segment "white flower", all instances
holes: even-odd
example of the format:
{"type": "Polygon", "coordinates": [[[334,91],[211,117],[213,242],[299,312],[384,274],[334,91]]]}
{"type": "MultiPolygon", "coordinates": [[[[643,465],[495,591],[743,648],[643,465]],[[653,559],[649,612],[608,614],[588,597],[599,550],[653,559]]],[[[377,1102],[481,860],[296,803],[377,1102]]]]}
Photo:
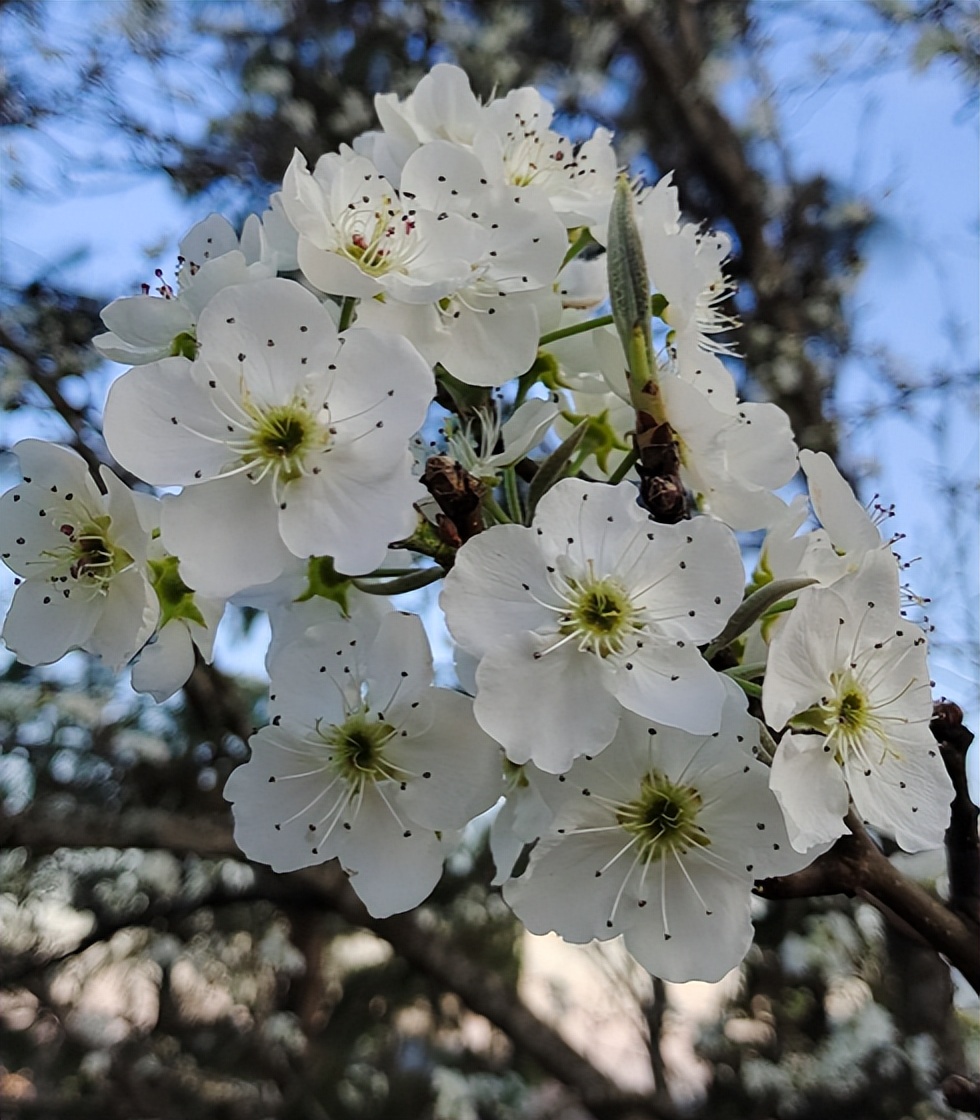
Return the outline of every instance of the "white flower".
{"type": "Polygon", "coordinates": [[[176,292],[162,280],[162,272],[156,272],[161,281],[157,290],[160,298],[149,295],[149,286],[144,286],[144,295],[118,299],[109,304],[100,314],[109,332],[93,338],[94,345],[106,358],[124,364],[137,365],[156,361],[169,356],[194,357],[197,322],[205,306],[217,292],[227,287],[275,275],[277,261],[270,248],[268,257],[262,256],[262,249],[268,242],[248,223],[242,237],[245,248],[251,245],[250,254],[259,253],[258,258],[248,260],[228,220],[214,213],[189,231],[179,246],[178,288],[176,292]]]}
{"type": "Polygon", "coordinates": [[[329,153],[320,158],[312,175],[307,169],[303,156],[297,150],[285,176],[281,198],[287,217],[299,234],[297,255],[300,268],[310,282],[323,292],[369,299],[383,293],[405,303],[432,303],[449,295],[469,281],[472,262],[482,256],[488,237],[479,225],[457,214],[433,211],[402,197],[367,158],[347,150],[339,154],[329,153]]]}
{"type": "Polygon", "coordinates": [[[0,556],[21,579],[3,626],[2,639],[21,662],[32,665],[53,663],[71,649],[81,648],[99,656],[115,670],[127,663],[153,633],[160,608],[148,578],[146,564],[150,533],[139,515],[156,499],[134,494],[105,466],[100,474],[108,493],[102,495],[79,454],[42,440],[27,439],[15,445],[24,481],[0,497],[0,556]]]}
{"type": "Polygon", "coordinates": [[[773,403],[738,403],[729,411],[718,408],[712,399],[681,377],[665,376],[660,383],[668,419],[677,437],[682,480],[697,495],[702,509],[739,531],[767,528],[786,508],[773,491],[790,481],[796,470],[796,448],[787,414],[773,403]]]}
{"type": "Polygon", "coordinates": [[[519,406],[507,421],[501,423],[497,409],[480,411],[479,436],[474,435],[471,424],[447,432],[448,453],[471,475],[488,482],[496,480],[501,469],[514,464],[540,443],[558,414],[558,405],[552,400],[532,398],[519,406]]]}
{"type": "Polygon", "coordinates": [[[380,917],[418,905],[435,886],[456,831],[495,802],[500,786],[499,749],[475,726],[470,701],[460,693],[432,687],[431,653],[419,618],[394,612],[385,617],[374,636],[364,637],[356,620],[328,622],[309,631],[301,641],[282,646],[270,662],[272,723],[251,738],[252,759],[230,777],[224,794],[234,805],[236,841],[248,857],[285,872],[337,857],[371,913],[380,917]]]}
{"type": "Polygon", "coordinates": [[[601,233],[607,222],[617,170],[611,135],[605,128],[597,128],[591,138],[575,144],[551,129],[554,107],[532,87],[522,87],[487,105],[473,141],[473,149],[492,178],[519,187],[532,187],[547,197],[555,212],[567,228],[586,226],[601,233]]]}
{"type": "Polygon", "coordinates": [[[772,639],[763,691],[763,704],[768,722],[777,730],[788,725],[798,733],[784,735],[772,766],[771,783],[787,817],[792,843],[801,850],[844,834],[849,795],[862,819],[892,835],[908,852],[941,846],[948,821],[952,787],[929,727],[933,708],[924,637],[918,628],[900,617],[897,566],[889,551],[869,551],[857,573],[843,577],[830,588],[804,588],[791,614],[772,639]]]}
{"type": "Polygon", "coordinates": [[[135,691],[148,693],[159,703],[167,699],[186,683],[196,664],[196,648],[206,663],[211,663],[217,628],[224,613],[225,600],[198,595],[184,583],[179,574],[177,557],[167,555],[159,540],[153,540],[148,564],[151,581],[160,604],[160,614],[155,635],[143,649],[132,669],[132,685],[135,691]]]}
{"type": "Polygon", "coordinates": [[[567,228],[590,226],[601,232],[607,219],[617,167],[609,131],[600,128],[584,143],[573,143],[550,128],[555,108],[532,87],[524,87],[482,106],[472,91],[466,73],[453,65],[438,64],[421,80],[413,93],[403,100],[392,94],[376,96],[375,107],[384,132],[365,134],[355,146],[371,155],[394,177],[419,147],[441,139],[476,155],[491,185],[531,187],[542,195],[567,228]]]}
{"type": "Polygon", "coordinates": [[[362,324],[396,331],[408,337],[432,364],[439,362],[466,384],[498,385],[528,370],[536,357],[541,321],[557,316],[558,300],[551,289],[567,247],[566,232],[544,199],[529,191],[490,187],[479,162],[472,154],[439,140],[417,150],[409,159],[403,171],[401,193],[421,213],[438,213],[440,222],[457,216],[477,226],[484,236],[484,242],[471,241],[468,273],[437,300],[407,299],[393,287],[389,293],[393,299],[362,304],[358,312],[362,324]]]}
{"type": "Polygon", "coordinates": [[[675,526],[655,524],[637,504],[635,488],[627,482],[614,487],[566,478],[550,490],[539,503],[533,527],[496,526],[465,543],[445,584],[441,600],[451,633],[464,649],[482,659],[477,672],[476,719],[516,763],[532,762],[551,773],[566,771],[576,755],[602,750],[614,734],[623,707],[697,733],[710,733],[719,727],[724,688],[696,648],[716,635],[741,599],[744,576],[738,547],[729,529],[705,517],[675,526]],[[548,719],[534,718],[545,709],[548,719]]]}
{"type": "Polygon", "coordinates": [[[534,848],[526,874],[504,886],[504,897],[532,933],[553,931],[576,944],[623,934],[627,949],[651,972],[670,981],[718,980],[739,963],[752,942],[750,898],[752,881],[800,869],[817,853],[802,856],[790,846],[779,807],[768,788],[767,769],[752,757],[759,740],[758,724],[747,713],[737,688],[728,687],[721,730],[708,737],[691,735],[626,713],[611,744],[596,758],[580,759],[563,778],[564,799],[544,839],[534,848]]]}
{"type": "Polygon", "coordinates": [[[312,294],[292,281],[272,279],[219,292],[199,323],[200,355],[194,363],[178,358],[132,370],[112,385],[105,410],[106,441],[117,460],[154,485],[185,485],[183,493],[165,498],[162,520],[163,543],[180,561],[184,582],[204,594],[219,597],[277,578],[292,557],[332,555],[339,570],[353,575],[369,571],[384,559],[388,542],[409,534],[417,521],[411,502],[424,492],[412,476],[408,439],[423,421],[433,390],[432,374],[421,358],[404,339],[355,328],[339,338],[330,316],[312,294]]]}

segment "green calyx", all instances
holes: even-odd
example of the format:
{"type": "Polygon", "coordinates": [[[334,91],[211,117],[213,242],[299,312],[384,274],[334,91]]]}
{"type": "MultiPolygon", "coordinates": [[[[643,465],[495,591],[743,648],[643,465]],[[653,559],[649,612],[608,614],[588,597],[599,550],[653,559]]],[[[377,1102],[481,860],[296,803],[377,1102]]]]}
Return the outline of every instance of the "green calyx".
{"type": "Polygon", "coordinates": [[[352,578],[338,573],[330,556],[310,557],[307,567],[308,586],[304,592],[297,598],[296,602],[305,602],[315,597],[321,597],[336,603],[345,617],[350,617],[348,595],[353,582],[352,578]]]}
{"type": "Polygon", "coordinates": [[[159,625],[160,629],[173,619],[185,619],[206,627],[206,622],[194,600],[194,591],[186,585],[180,577],[177,557],[167,556],[158,560],[150,560],[151,582],[160,603],[161,611],[159,625]]]}
{"type": "Polygon", "coordinates": [[[198,343],[195,334],[191,331],[185,331],[176,335],[171,342],[169,354],[172,357],[183,357],[193,361],[197,357],[198,343]]]}
{"type": "Polygon", "coordinates": [[[629,446],[617,433],[609,420],[609,410],[605,409],[597,415],[580,415],[569,410],[563,410],[561,416],[575,427],[587,420],[584,436],[580,445],[579,452],[583,457],[594,456],[599,467],[604,473],[608,473],[608,457],[614,450],[629,451],[629,446]]]}
{"type": "Polygon", "coordinates": [[[710,846],[710,839],[697,822],[703,799],[695,788],[671,782],[666,776],[657,771],[651,771],[643,779],[638,797],[620,808],[616,815],[618,824],[632,836],[636,838],[638,855],[644,863],[657,861],[672,853],[682,854],[693,848],[704,848],[710,846]]]}

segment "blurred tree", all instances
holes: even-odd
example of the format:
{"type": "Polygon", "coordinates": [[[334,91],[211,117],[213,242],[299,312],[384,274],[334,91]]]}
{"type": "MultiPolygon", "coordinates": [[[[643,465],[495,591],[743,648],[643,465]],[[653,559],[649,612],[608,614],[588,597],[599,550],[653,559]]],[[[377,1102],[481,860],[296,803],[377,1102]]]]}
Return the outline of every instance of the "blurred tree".
{"type": "MultiPolygon", "coordinates": [[[[370,919],[333,865],[278,877],[237,855],[220,789],[262,715],[261,687],[199,665],[179,701],[159,707],[135,698],[79,654],[48,672],[8,664],[1,684],[0,829],[1,1102],[10,1116],[317,1120],[673,1116],[679,1104],[702,1117],[951,1116],[936,1086],[967,1067],[946,966],[935,953],[885,928],[868,906],[840,901],[760,903],[759,938],[740,987],[705,1033],[699,1052],[710,1065],[703,1100],[686,1100],[664,1051],[677,1022],[662,984],[637,984],[656,1089],[635,1095],[568,1046],[522,999],[520,929],[489,884],[489,859],[479,836],[452,864],[433,898],[412,915],[370,919]]],[[[773,400],[788,412],[803,446],[838,451],[842,360],[854,351],[853,286],[877,223],[873,208],[823,172],[798,173],[770,66],[781,6],[750,0],[245,0],[233,3],[132,0],[83,7],[8,0],[0,5],[4,65],[0,86],[7,191],[51,195],[163,167],[177,190],[239,217],[263,202],[298,146],[310,162],[373,124],[372,94],[408,91],[434,62],[450,58],[467,68],[480,95],[534,82],[556,99],[569,135],[586,135],[597,122],[616,130],[621,158],[649,178],[673,168],[686,211],[734,234],[746,395],[773,400]]],[[[35,415],[47,435],[75,445],[93,465],[106,458],[97,416],[106,376],[89,344],[114,280],[97,300],[35,278],[0,288],[0,400],[5,411],[35,415]]],[[[813,41],[808,81],[860,79],[846,46],[874,34],[879,68],[951,64],[974,100],[979,53],[976,5],[966,0],[874,0],[846,5],[794,4],[813,41]]],[[[874,355],[880,406],[912,411],[969,404],[975,370],[908,378],[890,355],[874,355]]]]}

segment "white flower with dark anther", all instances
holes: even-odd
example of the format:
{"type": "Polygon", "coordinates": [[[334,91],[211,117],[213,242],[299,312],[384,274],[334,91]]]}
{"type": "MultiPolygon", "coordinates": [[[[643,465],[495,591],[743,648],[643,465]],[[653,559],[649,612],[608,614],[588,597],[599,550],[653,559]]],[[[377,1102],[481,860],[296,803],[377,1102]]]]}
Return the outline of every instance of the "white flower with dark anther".
{"type": "Polygon", "coordinates": [[[296,152],[285,175],[281,198],[285,213],[299,235],[297,255],[300,268],[310,283],[325,293],[369,299],[383,295],[408,304],[430,304],[448,296],[469,282],[473,263],[481,258],[489,238],[480,226],[456,213],[428,209],[410,198],[400,196],[369,159],[347,150],[322,156],[311,174],[301,153],[296,152]]]}
{"type": "Polygon", "coordinates": [[[705,517],[674,526],[654,523],[636,503],[636,489],[628,482],[615,487],[566,478],[548,491],[537,506],[533,526],[499,525],[471,539],[460,550],[440,597],[450,631],[462,648],[480,658],[474,711],[479,724],[503,746],[512,763],[532,762],[552,774],[567,770],[576,756],[600,751],[614,735],[623,707],[695,733],[710,733],[719,727],[724,691],[721,679],[706,663],[697,649],[717,634],[741,600],[744,576],[738,545],[726,526],[705,517]],[[535,720],[528,713],[547,711],[547,719],[535,720]]]}
{"type": "Polygon", "coordinates": [[[116,299],[100,313],[108,332],[94,338],[93,343],[104,357],[122,364],[137,365],[156,361],[169,356],[193,357],[196,351],[196,326],[202,311],[213,296],[224,288],[274,276],[278,257],[274,251],[278,242],[271,244],[247,222],[242,242],[251,251],[248,258],[229,222],[219,215],[213,214],[189,230],[179,247],[178,287],[176,291],[162,279],[162,270],[156,271],[160,282],[156,296],[151,296],[149,285],[144,285],[144,295],[116,299]],[[260,255],[266,246],[267,256],[260,255]]]}
{"type": "Polygon", "coordinates": [[[100,470],[107,493],[101,493],[82,458],[75,452],[41,440],[26,439],[14,446],[24,480],[0,498],[0,557],[20,578],[3,626],[2,639],[21,662],[32,665],[53,663],[71,649],[82,649],[99,656],[115,670],[126,664],[152,635],[160,611],[149,577],[146,564],[151,530],[145,525],[146,508],[157,500],[132,493],[107,467],[100,470]]]}
{"type": "Polygon", "coordinates": [[[468,274],[439,300],[406,302],[396,290],[390,300],[362,304],[358,314],[364,325],[394,330],[407,336],[432,365],[438,362],[466,384],[498,385],[528,370],[536,357],[542,322],[558,318],[559,302],[552,289],[568,245],[565,230],[543,197],[532,191],[491,187],[478,160],[470,153],[441,140],[416,150],[404,167],[400,194],[421,212],[437,213],[441,219],[457,217],[477,225],[486,238],[481,248],[474,241],[468,274]]]}
{"type": "Polygon", "coordinates": [[[470,819],[492,806],[500,791],[500,750],[474,723],[471,701],[460,693],[432,687],[432,659],[419,618],[392,612],[364,638],[356,618],[323,624],[308,632],[302,640],[281,647],[270,662],[270,724],[251,738],[251,762],[232,773],[224,793],[234,806],[236,841],[248,857],[285,872],[337,857],[369,911],[380,918],[419,904],[435,886],[456,834],[470,819]]]}
{"type": "Polygon", "coordinates": [[[696,494],[701,508],[737,530],[748,531],[768,527],[786,508],[774,491],[790,481],[796,471],[797,451],[788,416],[775,404],[739,402],[729,410],[717,407],[714,400],[682,377],[664,376],[660,382],[667,418],[677,438],[682,480],[696,494]]]}
{"type": "Polygon", "coordinates": [[[567,228],[589,226],[602,235],[607,219],[617,167],[609,131],[600,128],[585,142],[573,143],[551,128],[555,108],[534,89],[526,86],[482,106],[472,91],[467,74],[455,65],[439,64],[423,77],[414,91],[403,100],[392,94],[376,96],[375,107],[384,132],[364,134],[354,145],[376,159],[386,174],[396,176],[419,146],[443,140],[476,155],[491,186],[532,187],[542,195],[567,228]]]}
{"type": "Polygon", "coordinates": [[[896,561],[889,551],[873,550],[866,555],[859,570],[838,580],[831,588],[812,587],[801,590],[795,607],[773,637],[763,689],[763,705],[768,723],[777,730],[788,726],[772,764],[771,785],[784,810],[793,844],[801,850],[847,833],[848,797],[863,820],[893,836],[904,850],[915,851],[942,846],[953,790],[929,726],[933,708],[924,634],[899,614],[899,582],[896,561]]]}
{"type": "Polygon", "coordinates": [[[790,845],[779,806],[768,787],[768,769],[752,756],[759,743],[758,723],[746,713],[744,699],[734,686],[727,687],[721,730],[710,736],[693,735],[625,713],[612,743],[597,757],[581,759],[561,779],[564,798],[546,834],[533,851],[525,875],[504,885],[504,898],[533,934],[551,931],[576,944],[623,934],[626,947],[648,971],[669,981],[718,980],[741,961],[753,939],[750,904],[753,881],[798,870],[817,854],[801,855],[790,845]]]}
{"type": "Polygon", "coordinates": [[[551,128],[555,108],[532,87],[522,87],[486,105],[473,142],[473,149],[492,179],[519,187],[532,187],[546,196],[555,213],[567,228],[588,227],[600,235],[605,232],[617,171],[617,164],[610,131],[600,127],[584,142],[574,143],[551,128]]]}
{"type": "Polygon", "coordinates": [[[367,573],[384,559],[388,542],[408,535],[417,523],[411,503],[425,492],[412,477],[408,440],[423,422],[434,389],[431,371],[409,343],[395,336],[355,328],[340,338],[329,315],[313,294],[291,280],[271,279],[219,292],[199,322],[200,354],[194,363],[180,357],[132,370],[112,385],[105,410],[106,441],[118,461],[153,485],[184,485],[183,493],[164,499],[162,526],[164,546],[180,559],[181,578],[202,594],[221,598],[276,578],[293,557],[332,555],[338,570],[352,574],[367,573]]]}
{"type": "Polygon", "coordinates": [[[523,458],[540,443],[555,420],[559,411],[557,403],[550,399],[533,398],[521,404],[506,421],[501,422],[496,406],[480,412],[478,430],[474,432],[472,424],[447,428],[447,453],[469,473],[475,477],[496,484],[501,470],[523,458]]]}

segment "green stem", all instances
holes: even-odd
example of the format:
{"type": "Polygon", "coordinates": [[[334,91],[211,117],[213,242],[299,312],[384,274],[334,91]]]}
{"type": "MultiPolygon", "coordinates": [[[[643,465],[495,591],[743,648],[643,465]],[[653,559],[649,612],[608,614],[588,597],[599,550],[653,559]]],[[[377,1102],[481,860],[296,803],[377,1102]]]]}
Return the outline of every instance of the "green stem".
{"type": "Polygon", "coordinates": [[[516,473],[514,467],[507,467],[503,474],[503,483],[507,506],[513,521],[519,524],[523,524],[523,515],[516,473]]]}
{"type": "Polygon", "coordinates": [[[501,524],[512,524],[513,520],[496,501],[488,491],[482,500],[482,505],[485,511],[490,514],[493,519],[501,524]]]}
{"type": "Polygon", "coordinates": [[[601,327],[613,324],[614,320],[612,315],[605,315],[553,331],[542,336],[539,341],[539,346],[545,346],[557,340],[575,335],[601,327]]]}
{"type": "Polygon", "coordinates": [[[754,683],[737,676],[731,677],[739,687],[749,696],[762,699],[762,687],[754,683]]]}
{"type": "Polygon", "coordinates": [[[724,670],[724,674],[729,676],[737,680],[750,680],[754,678],[764,676],[766,668],[766,663],[761,662],[740,665],[724,670]]]}
{"type": "Polygon", "coordinates": [[[379,569],[369,573],[356,577],[361,580],[389,578],[405,576],[413,574],[421,569],[407,567],[403,568],[379,569]]]}
{"type": "Polygon", "coordinates": [[[622,481],[638,459],[638,453],[635,447],[629,450],[627,454],[613,473],[609,478],[609,484],[615,485],[622,481]]]}
{"type": "Polygon", "coordinates": [[[411,574],[382,583],[364,583],[359,579],[353,579],[353,585],[363,592],[375,595],[394,595],[421,589],[442,578],[446,573],[440,565],[424,569],[415,569],[411,574]]]}
{"type": "Polygon", "coordinates": [[[339,321],[338,326],[338,332],[342,332],[350,326],[356,306],[358,301],[357,297],[347,296],[342,301],[339,321]]]}

